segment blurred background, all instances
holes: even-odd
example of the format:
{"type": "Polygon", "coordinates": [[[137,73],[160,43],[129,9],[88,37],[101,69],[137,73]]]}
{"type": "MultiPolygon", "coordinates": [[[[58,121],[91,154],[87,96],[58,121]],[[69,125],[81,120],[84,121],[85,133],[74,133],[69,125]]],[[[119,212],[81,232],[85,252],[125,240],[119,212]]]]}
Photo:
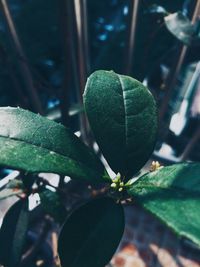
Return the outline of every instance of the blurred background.
{"type": "MultiPolygon", "coordinates": [[[[200,0],[194,0],[159,0],[70,0],[0,0],[0,106],[18,106],[35,112],[62,123],[71,128],[89,145],[93,147],[93,140],[83,111],[82,96],[87,78],[94,70],[100,69],[113,70],[118,73],[132,76],[140,81],[149,88],[157,101],[159,117],[159,126],[158,139],[152,159],[158,160],[165,164],[180,162],[184,160],[200,161],[200,0]]],[[[7,174],[16,177],[18,173],[8,169],[0,168],[1,187],[5,186],[7,174]]]]}
{"type": "Polygon", "coordinates": [[[151,90],[157,101],[159,109],[159,116],[160,130],[158,136],[158,141],[154,155],[166,161],[175,162],[187,159],[200,160],[199,137],[200,92],[199,79],[200,66],[199,61],[200,54],[199,50],[200,42],[199,29],[200,25],[199,21],[200,5],[199,1],[195,0],[157,1],[147,0],[111,0],[107,1],[77,0],[72,1],[60,0],[51,0],[47,2],[43,0],[2,0],[0,17],[0,106],[18,106],[41,114],[58,121],[70,127],[75,131],[81,131],[82,137],[86,142],[90,139],[83,112],[82,101],[82,95],[87,77],[95,70],[100,69],[113,70],[119,73],[129,75],[141,81],[151,90]]]}
{"type": "Polygon", "coordinates": [[[160,131],[158,137],[158,141],[154,155],[162,160],[176,162],[187,159],[200,160],[199,137],[200,91],[199,87],[200,57],[200,37],[199,33],[200,25],[199,17],[200,9],[200,4],[198,0],[152,1],[140,0],[136,1],[126,0],[93,1],[89,0],[59,1],[51,0],[47,2],[42,0],[6,0],[1,0],[0,25],[0,106],[20,106],[61,122],[76,131],[81,131],[82,137],[86,142],[89,137],[87,126],[84,117],[82,103],[82,95],[87,77],[95,70],[100,69],[113,70],[118,73],[130,75],[147,85],[156,98],[159,110],[160,131]]]}

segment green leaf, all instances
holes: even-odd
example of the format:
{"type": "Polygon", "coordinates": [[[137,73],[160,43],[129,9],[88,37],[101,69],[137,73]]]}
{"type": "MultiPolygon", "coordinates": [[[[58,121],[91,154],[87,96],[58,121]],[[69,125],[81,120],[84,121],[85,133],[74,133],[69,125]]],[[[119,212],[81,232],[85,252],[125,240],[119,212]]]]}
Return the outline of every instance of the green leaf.
{"type": "Polygon", "coordinates": [[[148,173],[141,177],[128,189],[128,193],[141,203],[145,208],[155,215],[180,236],[182,236],[190,239],[195,243],[200,246],[200,163],[183,163],[181,164],[177,164],[166,167],[153,172],[148,173]]]}
{"type": "Polygon", "coordinates": [[[28,111],[18,108],[0,108],[0,145],[1,149],[0,162],[1,165],[6,165],[12,168],[34,173],[43,172],[48,172],[57,173],[63,175],[67,175],[73,178],[82,179],[90,181],[101,181],[101,177],[104,171],[103,165],[93,152],[80,141],[71,131],[60,124],[28,111]]]}
{"type": "Polygon", "coordinates": [[[101,70],[93,73],[88,79],[85,90],[84,97],[84,102],[87,115],[98,144],[110,166],[116,173],[119,172],[125,176],[129,177],[136,173],[145,163],[148,159],[154,147],[156,137],[157,123],[157,118],[155,102],[150,92],[147,88],[143,86],[140,82],[130,77],[116,74],[112,71],[105,71],[101,70]]]}
{"type": "Polygon", "coordinates": [[[116,204],[112,199],[106,198],[90,201],[89,203],[76,210],[66,222],[60,234],[58,246],[58,250],[62,267],[104,267],[109,262],[118,246],[124,230],[124,213],[121,204],[116,204]]]}
{"type": "Polygon", "coordinates": [[[51,216],[58,222],[61,224],[63,223],[66,218],[67,214],[67,212],[63,203],[62,203],[60,195],[56,192],[54,192],[48,189],[45,189],[45,190],[39,193],[40,198],[41,202],[41,205],[45,212],[51,216]]]}
{"type": "Polygon", "coordinates": [[[28,224],[29,219],[28,206],[28,202],[25,200],[21,200],[17,202],[8,210],[3,220],[3,223],[0,230],[0,263],[6,266],[6,267],[10,267],[17,266],[21,260],[22,252],[25,242],[28,224]]]}
{"type": "Polygon", "coordinates": [[[167,28],[175,37],[181,41],[186,45],[189,45],[193,42],[191,41],[195,41],[195,37],[197,40],[198,38],[194,36],[195,34],[195,26],[191,24],[190,20],[182,13],[181,12],[177,12],[169,15],[164,18],[165,24],[167,28]]]}

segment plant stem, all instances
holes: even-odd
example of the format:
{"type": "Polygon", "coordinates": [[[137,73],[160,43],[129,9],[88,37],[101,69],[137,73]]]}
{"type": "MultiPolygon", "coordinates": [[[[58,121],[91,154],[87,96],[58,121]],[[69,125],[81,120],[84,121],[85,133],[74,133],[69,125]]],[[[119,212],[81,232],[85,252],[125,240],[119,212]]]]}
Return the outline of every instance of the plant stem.
{"type": "Polygon", "coordinates": [[[26,57],[24,52],[18,35],[8,6],[6,0],[0,0],[0,7],[5,20],[9,35],[13,48],[14,51],[16,55],[17,64],[22,77],[23,77],[23,81],[25,85],[25,88],[27,91],[31,105],[32,108],[34,112],[39,112],[37,113],[43,114],[42,105],[41,105],[39,97],[35,87],[34,88],[34,84],[30,70],[28,66],[26,57]]]}
{"type": "Polygon", "coordinates": [[[136,34],[138,18],[139,8],[140,4],[140,0],[133,0],[135,1],[131,1],[131,13],[130,24],[128,30],[128,35],[129,33],[128,40],[126,50],[125,63],[124,61],[125,67],[125,73],[126,75],[130,75],[132,71],[134,59],[134,53],[136,41],[136,34]]]}

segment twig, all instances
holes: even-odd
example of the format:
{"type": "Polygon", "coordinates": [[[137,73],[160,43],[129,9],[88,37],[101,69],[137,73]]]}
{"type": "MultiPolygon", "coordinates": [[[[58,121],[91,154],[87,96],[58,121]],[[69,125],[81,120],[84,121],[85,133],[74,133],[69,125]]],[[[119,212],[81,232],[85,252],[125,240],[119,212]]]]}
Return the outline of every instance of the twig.
{"type": "Polygon", "coordinates": [[[28,265],[32,260],[38,252],[38,251],[40,248],[41,244],[43,244],[46,239],[47,236],[52,227],[52,222],[50,218],[51,217],[46,216],[45,219],[45,221],[41,231],[41,233],[38,239],[34,245],[23,255],[22,260],[19,266],[17,267],[23,267],[28,265]]]}
{"type": "Polygon", "coordinates": [[[57,250],[58,252],[58,241],[57,234],[54,230],[51,234],[51,239],[52,245],[53,255],[54,263],[56,267],[61,267],[60,259],[59,258],[57,250]]]}
{"type": "Polygon", "coordinates": [[[33,109],[36,112],[43,114],[43,112],[39,97],[35,88],[31,73],[28,66],[26,57],[24,52],[18,35],[8,6],[6,0],[0,0],[0,7],[6,23],[8,30],[9,35],[13,48],[14,51],[17,57],[16,58],[19,70],[23,79],[25,85],[25,89],[26,89],[29,96],[29,99],[33,109]]]}
{"type": "Polygon", "coordinates": [[[126,49],[125,66],[125,74],[130,75],[132,70],[133,65],[136,39],[136,34],[138,17],[140,2],[140,0],[135,0],[131,1],[131,16],[129,28],[128,33],[129,33],[127,45],[126,49]]]}

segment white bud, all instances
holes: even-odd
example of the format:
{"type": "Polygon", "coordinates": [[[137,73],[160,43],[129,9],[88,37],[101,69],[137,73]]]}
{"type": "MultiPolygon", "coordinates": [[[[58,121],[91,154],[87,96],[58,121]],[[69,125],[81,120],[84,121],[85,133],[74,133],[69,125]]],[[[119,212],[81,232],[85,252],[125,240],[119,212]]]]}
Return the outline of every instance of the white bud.
{"type": "Polygon", "coordinates": [[[121,177],[120,173],[117,173],[116,177],[118,180],[122,178],[121,177]]]}
{"type": "Polygon", "coordinates": [[[117,184],[116,186],[116,183],[112,183],[111,186],[112,188],[116,188],[117,184]]]}

